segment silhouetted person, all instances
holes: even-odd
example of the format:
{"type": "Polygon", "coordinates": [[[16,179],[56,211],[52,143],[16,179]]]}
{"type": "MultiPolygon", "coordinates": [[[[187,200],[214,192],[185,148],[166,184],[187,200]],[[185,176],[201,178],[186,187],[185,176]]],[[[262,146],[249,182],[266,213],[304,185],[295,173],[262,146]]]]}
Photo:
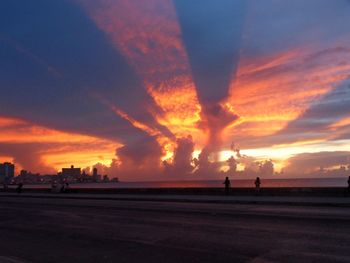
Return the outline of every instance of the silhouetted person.
{"type": "Polygon", "coordinates": [[[23,184],[24,183],[19,183],[16,189],[16,192],[20,194],[22,192],[23,184]]]}
{"type": "Polygon", "coordinates": [[[229,179],[227,176],[223,184],[225,185],[225,194],[228,195],[229,195],[230,187],[231,184],[229,179]]]}
{"type": "Polygon", "coordinates": [[[255,188],[257,193],[261,193],[260,192],[261,181],[259,177],[257,177],[255,181],[255,188]]]}
{"type": "Polygon", "coordinates": [[[347,187],[349,193],[350,191],[350,175],[348,178],[347,184],[348,182],[348,189],[347,187]]]}

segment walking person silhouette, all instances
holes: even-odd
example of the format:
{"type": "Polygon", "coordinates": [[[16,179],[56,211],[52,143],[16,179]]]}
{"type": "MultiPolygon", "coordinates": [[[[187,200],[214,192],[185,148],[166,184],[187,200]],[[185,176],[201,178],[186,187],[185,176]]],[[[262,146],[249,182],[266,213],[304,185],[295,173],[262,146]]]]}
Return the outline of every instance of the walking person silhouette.
{"type": "Polygon", "coordinates": [[[225,194],[228,195],[229,195],[230,189],[231,184],[229,179],[227,176],[223,184],[225,185],[225,194]]]}
{"type": "Polygon", "coordinates": [[[261,181],[259,177],[257,177],[255,181],[255,185],[256,193],[259,194],[260,192],[261,181]]]}

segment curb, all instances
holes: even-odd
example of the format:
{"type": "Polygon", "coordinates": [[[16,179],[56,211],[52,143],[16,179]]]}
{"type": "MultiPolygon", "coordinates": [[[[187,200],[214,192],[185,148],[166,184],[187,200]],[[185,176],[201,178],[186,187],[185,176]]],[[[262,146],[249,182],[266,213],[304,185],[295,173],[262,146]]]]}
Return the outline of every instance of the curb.
{"type": "Polygon", "coordinates": [[[350,202],[327,202],[319,201],[321,202],[303,201],[290,201],[282,200],[284,201],[272,200],[242,200],[209,199],[184,198],[162,197],[158,198],[150,197],[141,197],[137,196],[133,197],[112,196],[114,197],[100,196],[71,196],[73,195],[65,196],[63,193],[62,196],[56,195],[32,195],[20,194],[16,195],[4,194],[0,194],[0,201],[1,197],[14,198],[33,198],[40,199],[38,198],[53,199],[62,199],[89,200],[124,201],[151,202],[171,202],[194,203],[201,203],[224,204],[241,204],[264,205],[277,205],[300,206],[307,206],[330,207],[350,207],[350,202]]]}

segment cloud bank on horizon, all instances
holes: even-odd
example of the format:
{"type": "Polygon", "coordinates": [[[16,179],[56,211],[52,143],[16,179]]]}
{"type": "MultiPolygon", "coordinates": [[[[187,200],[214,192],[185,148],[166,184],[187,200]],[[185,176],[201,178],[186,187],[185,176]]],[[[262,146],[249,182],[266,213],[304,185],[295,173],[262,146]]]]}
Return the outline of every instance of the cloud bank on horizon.
{"type": "Polygon", "coordinates": [[[268,176],[275,170],[298,176],[326,170],[337,170],[350,164],[350,33],[348,29],[350,1],[342,0],[279,1],[238,0],[202,1],[169,0],[85,0],[35,1],[3,0],[0,5],[0,161],[13,160],[19,167],[43,173],[50,173],[71,164],[87,167],[96,166],[112,176],[128,180],[178,178],[212,178],[225,174],[246,176],[258,173],[268,176]]]}

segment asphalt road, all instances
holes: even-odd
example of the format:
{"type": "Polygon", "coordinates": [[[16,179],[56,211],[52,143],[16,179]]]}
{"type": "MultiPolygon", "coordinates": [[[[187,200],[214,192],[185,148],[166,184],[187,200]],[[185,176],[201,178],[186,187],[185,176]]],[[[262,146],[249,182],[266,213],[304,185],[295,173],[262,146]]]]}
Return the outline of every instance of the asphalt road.
{"type": "Polygon", "coordinates": [[[0,197],[0,262],[153,262],[307,262],[350,262],[350,208],[285,206],[247,205],[132,201],[52,199],[0,197]]]}

